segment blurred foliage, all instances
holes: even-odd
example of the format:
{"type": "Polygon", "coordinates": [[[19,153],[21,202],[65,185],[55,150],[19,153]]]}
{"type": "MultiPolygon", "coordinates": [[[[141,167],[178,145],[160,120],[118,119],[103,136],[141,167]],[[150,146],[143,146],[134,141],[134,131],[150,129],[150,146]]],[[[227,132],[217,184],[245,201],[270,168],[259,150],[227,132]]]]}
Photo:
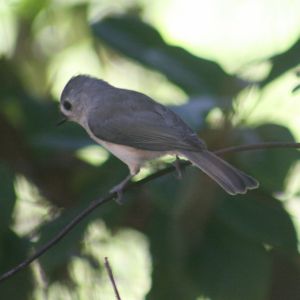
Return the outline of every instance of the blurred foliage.
{"type": "Polygon", "coordinates": [[[224,96],[228,92],[230,85],[234,86],[235,80],[225,73],[220,66],[213,62],[195,56],[182,48],[168,45],[162,38],[157,30],[133,16],[122,16],[118,17],[108,17],[97,23],[93,24],[92,28],[97,36],[112,46],[128,56],[138,60],[140,62],[161,72],[166,75],[168,79],[174,82],[189,94],[220,94],[224,96]]]}
{"type": "MultiPolygon", "coordinates": [[[[84,157],[96,149],[85,151],[92,143],[83,130],[74,124],[56,127],[59,116],[57,101],[57,92],[73,74],[87,72],[106,79],[122,77],[129,81],[138,83],[153,96],[158,96],[162,85],[164,98],[173,98],[169,103],[176,103],[176,98],[187,98],[184,104],[171,107],[199,132],[212,150],[236,144],[270,141],[295,141],[291,128],[279,122],[266,120],[251,127],[247,126],[250,115],[240,108],[247,99],[249,88],[254,84],[261,95],[285,74],[295,74],[295,68],[300,62],[298,39],[281,53],[275,52],[264,59],[271,64],[270,72],[259,82],[241,79],[238,74],[229,74],[215,61],[206,57],[201,57],[181,46],[171,45],[155,26],[143,18],[143,7],[148,8],[142,1],[128,1],[123,10],[107,1],[97,5],[92,1],[49,1],[21,0],[0,2],[0,12],[3,17],[0,40],[0,130],[2,141],[0,154],[0,273],[5,272],[46,242],[93,200],[106,192],[127,174],[127,167],[104,151],[94,154],[101,159],[92,160],[84,157]],[[17,184],[19,176],[24,177],[25,185],[17,184]],[[31,210],[32,205],[41,206],[43,210],[31,210]],[[19,228],[32,228],[29,233],[19,228]],[[96,10],[100,16],[95,20],[96,10]]],[[[291,212],[289,202],[296,200],[299,209],[300,188],[291,196],[286,191],[291,171],[299,161],[299,152],[293,148],[228,154],[225,159],[257,178],[261,184],[259,189],[234,197],[228,196],[213,182],[199,171],[192,168],[187,169],[182,180],[178,181],[173,174],[156,180],[127,194],[127,203],[121,207],[112,202],[97,210],[77,226],[69,235],[29,268],[0,285],[1,297],[9,299],[99,299],[113,299],[113,292],[103,266],[105,256],[110,258],[123,299],[193,299],[232,300],[300,299],[300,259],[298,251],[300,209],[291,212]]],[[[289,83],[290,93],[297,98],[299,94],[299,76],[289,83]]],[[[150,172],[163,165],[164,160],[148,167],[150,172]]],[[[254,110],[261,103],[252,101],[254,110]]],[[[277,110],[270,102],[269,111],[277,110]]]]}

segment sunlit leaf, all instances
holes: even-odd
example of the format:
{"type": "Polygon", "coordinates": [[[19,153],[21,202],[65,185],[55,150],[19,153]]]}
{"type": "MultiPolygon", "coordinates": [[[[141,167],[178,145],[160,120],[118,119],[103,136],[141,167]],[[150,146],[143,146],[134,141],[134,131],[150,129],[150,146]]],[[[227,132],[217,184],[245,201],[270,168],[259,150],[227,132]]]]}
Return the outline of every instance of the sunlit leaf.
{"type": "Polygon", "coordinates": [[[193,55],[184,49],[179,47],[172,46],[167,44],[156,29],[136,18],[128,16],[120,16],[116,17],[108,17],[92,25],[92,28],[96,36],[129,57],[133,58],[149,67],[156,69],[165,74],[168,78],[190,94],[229,94],[239,89],[236,80],[224,72],[219,65],[211,61],[193,55]]]}
{"type": "Polygon", "coordinates": [[[292,93],[295,93],[299,91],[300,89],[300,84],[296,86],[292,89],[292,93]]]}
{"type": "Polygon", "coordinates": [[[44,1],[26,0],[20,0],[22,1],[17,1],[19,2],[17,6],[16,6],[18,13],[24,17],[28,18],[29,20],[34,18],[41,10],[49,5],[50,1],[48,0],[44,1]]]}

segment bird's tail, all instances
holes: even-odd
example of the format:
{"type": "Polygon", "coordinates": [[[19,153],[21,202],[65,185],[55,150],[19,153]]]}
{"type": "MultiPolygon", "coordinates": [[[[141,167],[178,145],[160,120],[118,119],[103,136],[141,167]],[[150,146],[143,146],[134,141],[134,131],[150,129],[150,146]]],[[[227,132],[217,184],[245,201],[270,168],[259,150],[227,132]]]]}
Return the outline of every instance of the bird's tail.
{"type": "Polygon", "coordinates": [[[254,189],[258,187],[259,183],[252,177],[248,175],[237,169],[211,152],[206,150],[200,152],[180,151],[183,156],[184,156],[214,180],[228,193],[232,195],[241,194],[246,193],[248,189],[254,189]]]}

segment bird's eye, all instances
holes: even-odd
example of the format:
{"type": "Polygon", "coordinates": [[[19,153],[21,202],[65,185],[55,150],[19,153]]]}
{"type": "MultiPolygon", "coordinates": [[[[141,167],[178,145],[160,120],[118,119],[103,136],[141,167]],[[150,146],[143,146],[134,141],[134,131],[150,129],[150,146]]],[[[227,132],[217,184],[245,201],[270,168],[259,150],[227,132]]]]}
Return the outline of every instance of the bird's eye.
{"type": "Polygon", "coordinates": [[[68,111],[70,111],[72,108],[72,106],[70,102],[68,101],[64,101],[63,103],[63,107],[68,111]]]}

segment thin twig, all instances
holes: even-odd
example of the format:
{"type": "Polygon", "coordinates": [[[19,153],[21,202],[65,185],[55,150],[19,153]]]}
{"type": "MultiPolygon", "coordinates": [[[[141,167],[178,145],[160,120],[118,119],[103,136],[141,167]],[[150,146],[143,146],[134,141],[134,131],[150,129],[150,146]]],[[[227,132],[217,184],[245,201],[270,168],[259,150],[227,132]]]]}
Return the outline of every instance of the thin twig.
{"type": "MultiPolygon", "coordinates": [[[[16,266],[12,268],[8,271],[4,273],[0,277],[0,283],[12,276],[26,267],[32,262],[41,256],[56,244],[64,237],[78,224],[87,216],[92,212],[98,207],[108,202],[117,196],[117,193],[111,193],[102,197],[91,202],[90,205],[81,212],[76,216],[56,234],[56,235],[29,257],[16,266]]],[[[216,154],[222,154],[234,152],[248,151],[281,148],[300,148],[300,143],[289,142],[270,142],[266,143],[251,144],[236,146],[225,148],[215,151],[216,154]]],[[[142,185],[157,178],[172,172],[176,170],[174,166],[169,166],[169,167],[154,173],[143,179],[137,182],[132,182],[124,188],[124,192],[130,190],[135,187],[142,185]]],[[[179,165],[183,168],[191,164],[189,161],[182,161],[179,165]]]]}
{"type": "Polygon", "coordinates": [[[110,265],[107,257],[105,257],[105,264],[104,264],[106,269],[111,282],[114,290],[115,294],[117,300],[121,300],[120,294],[119,294],[117,286],[115,281],[114,278],[111,266],[110,265]]]}
{"type": "Polygon", "coordinates": [[[245,145],[233,146],[214,151],[217,154],[222,154],[231,152],[238,152],[256,150],[261,150],[279,148],[300,148],[300,143],[294,142],[266,142],[268,143],[263,143],[249,144],[245,145]]]}

